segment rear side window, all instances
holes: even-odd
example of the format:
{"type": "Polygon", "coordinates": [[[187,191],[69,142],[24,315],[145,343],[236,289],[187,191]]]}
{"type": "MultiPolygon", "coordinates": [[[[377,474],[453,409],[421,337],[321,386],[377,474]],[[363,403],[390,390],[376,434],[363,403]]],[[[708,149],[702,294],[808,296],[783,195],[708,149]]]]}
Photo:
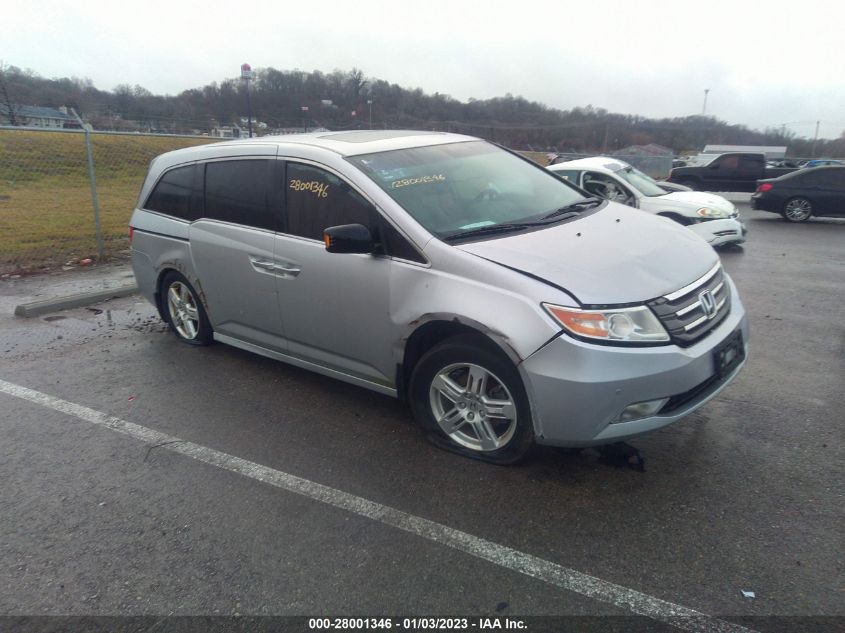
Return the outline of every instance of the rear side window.
{"type": "Polygon", "coordinates": [[[739,165],[741,169],[756,170],[762,170],[765,166],[762,158],[754,156],[741,156],[740,159],[740,165],[739,165]]]}
{"type": "Polygon", "coordinates": [[[195,164],[169,170],[161,178],[148,198],[143,208],[187,220],[195,219],[194,209],[196,205],[191,203],[194,187],[195,164]]]}
{"type": "Polygon", "coordinates": [[[272,160],[237,160],[212,162],[205,164],[204,210],[203,217],[253,227],[274,230],[275,224],[269,198],[272,193],[270,189],[272,160]]]}

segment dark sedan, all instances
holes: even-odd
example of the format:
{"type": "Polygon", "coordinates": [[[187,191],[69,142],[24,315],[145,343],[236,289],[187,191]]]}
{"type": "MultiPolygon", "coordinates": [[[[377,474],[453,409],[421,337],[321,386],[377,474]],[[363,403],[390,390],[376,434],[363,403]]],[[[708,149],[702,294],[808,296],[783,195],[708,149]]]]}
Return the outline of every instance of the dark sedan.
{"type": "Polygon", "coordinates": [[[845,216],[845,166],[826,166],[793,172],[777,178],[757,180],[758,187],[751,200],[754,209],[779,213],[789,222],[804,222],[812,216],[845,216]]]}

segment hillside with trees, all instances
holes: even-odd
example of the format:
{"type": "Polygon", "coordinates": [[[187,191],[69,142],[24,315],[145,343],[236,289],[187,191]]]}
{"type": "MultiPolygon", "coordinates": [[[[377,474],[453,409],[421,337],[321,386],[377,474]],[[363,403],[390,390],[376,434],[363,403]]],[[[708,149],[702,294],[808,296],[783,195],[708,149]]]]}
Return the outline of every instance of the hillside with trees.
{"type": "MultiPolygon", "coordinates": [[[[452,131],[479,136],[518,149],[541,151],[584,152],[610,151],[632,145],[659,144],[678,152],[699,150],[706,144],[787,145],[791,156],[810,156],[813,142],[781,127],[759,131],[704,115],[657,119],[609,112],[591,105],[563,111],[510,94],[492,99],[461,101],[440,93],[428,94],[419,88],[409,89],[381,79],[368,77],[360,70],[324,72],[266,68],[257,70],[249,88],[253,118],[267,125],[257,133],[316,127],[340,130],[373,128],[403,128],[452,131]]],[[[14,104],[73,107],[96,129],[191,134],[203,134],[218,126],[242,125],[248,113],[244,81],[230,78],[175,95],[156,95],[139,85],[120,84],[110,91],[97,89],[89,78],[43,78],[33,71],[7,66],[0,68],[0,115],[14,104]]],[[[817,141],[815,155],[845,156],[845,131],[839,139],[817,141]]]]}

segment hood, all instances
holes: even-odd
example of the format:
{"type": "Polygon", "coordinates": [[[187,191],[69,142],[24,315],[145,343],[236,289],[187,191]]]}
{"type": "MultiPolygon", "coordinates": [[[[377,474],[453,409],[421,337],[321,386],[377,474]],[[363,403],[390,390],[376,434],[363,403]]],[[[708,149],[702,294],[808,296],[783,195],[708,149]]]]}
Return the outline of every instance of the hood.
{"type": "Polygon", "coordinates": [[[690,206],[694,206],[696,210],[702,207],[709,207],[715,209],[719,209],[731,213],[735,210],[735,205],[723,197],[712,193],[698,192],[690,191],[692,192],[675,192],[653,198],[656,200],[665,201],[670,200],[674,203],[679,203],[690,206]]]}
{"type": "Polygon", "coordinates": [[[716,252],[699,236],[671,220],[650,215],[623,205],[611,202],[601,210],[570,221],[541,230],[478,242],[455,245],[459,249],[505,266],[540,278],[567,291],[583,305],[621,304],[643,302],[679,289],[704,275],[719,260],[716,252]]]}

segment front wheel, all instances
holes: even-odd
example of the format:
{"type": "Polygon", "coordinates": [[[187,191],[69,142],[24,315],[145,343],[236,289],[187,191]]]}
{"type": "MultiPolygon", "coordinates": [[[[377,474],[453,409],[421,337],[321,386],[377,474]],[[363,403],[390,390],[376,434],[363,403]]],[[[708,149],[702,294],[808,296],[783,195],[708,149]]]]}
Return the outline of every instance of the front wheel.
{"type": "Polygon", "coordinates": [[[410,404],[415,417],[431,440],[440,447],[471,457],[499,464],[514,463],[525,456],[533,444],[534,438],[530,409],[526,393],[518,372],[509,359],[481,336],[470,335],[452,338],[435,347],[425,354],[413,371],[410,386],[410,404]]]}
{"type": "Polygon", "coordinates": [[[801,197],[795,197],[786,202],[781,215],[789,222],[803,222],[810,218],[812,214],[812,204],[808,199],[801,197]]]}

